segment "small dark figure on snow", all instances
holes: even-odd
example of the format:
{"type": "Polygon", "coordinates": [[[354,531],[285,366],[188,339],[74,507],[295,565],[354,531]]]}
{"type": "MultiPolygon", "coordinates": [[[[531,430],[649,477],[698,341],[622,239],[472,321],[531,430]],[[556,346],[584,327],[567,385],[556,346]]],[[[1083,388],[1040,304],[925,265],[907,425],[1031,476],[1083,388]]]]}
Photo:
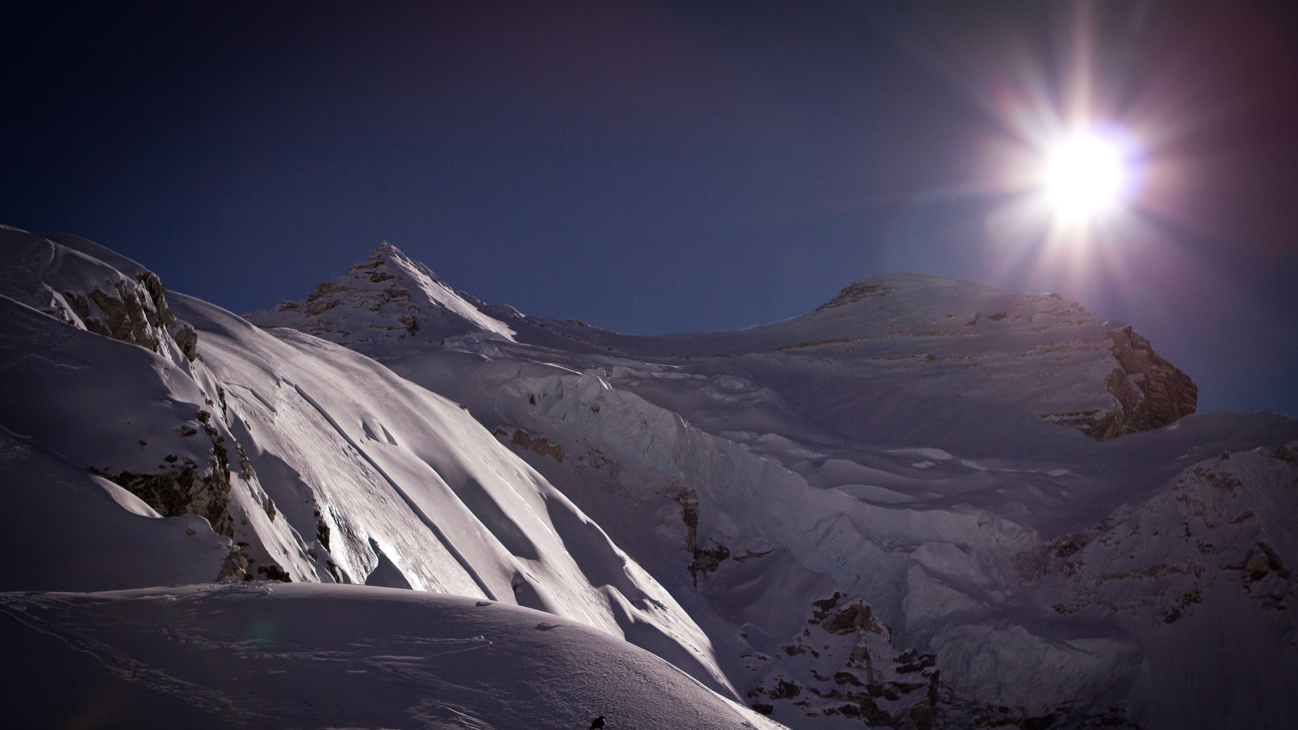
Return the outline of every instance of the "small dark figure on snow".
{"type": "Polygon", "coordinates": [[[605,727],[605,716],[600,715],[591,722],[590,729],[595,730],[605,727]]]}

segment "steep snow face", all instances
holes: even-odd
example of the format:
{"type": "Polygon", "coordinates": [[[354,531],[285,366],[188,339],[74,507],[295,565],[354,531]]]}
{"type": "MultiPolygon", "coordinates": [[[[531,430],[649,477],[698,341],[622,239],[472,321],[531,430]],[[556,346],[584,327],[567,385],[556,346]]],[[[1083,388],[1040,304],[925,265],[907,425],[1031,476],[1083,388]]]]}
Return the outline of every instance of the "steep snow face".
{"type": "Polygon", "coordinates": [[[23,664],[0,663],[10,702],[6,717],[20,727],[66,727],[92,717],[98,727],[389,727],[568,730],[589,727],[602,716],[608,728],[642,729],[777,730],[782,726],[714,693],[656,656],[574,621],[498,602],[379,588],[258,583],[89,594],[0,594],[0,634],[11,660],[21,655],[23,664]]]}
{"type": "MultiPolygon", "coordinates": [[[[140,339],[114,339],[51,311],[39,311],[8,296],[0,296],[0,457],[5,513],[24,517],[0,535],[8,554],[24,556],[0,570],[0,586],[12,590],[94,590],[219,580],[362,583],[479,597],[548,611],[650,649],[721,692],[733,694],[704,633],[666,591],[543,477],[500,444],[461,407],[402,378],[361,354],[290,329],[271,336],[226,311],[182,295],[172,295],[169,307],[197,330],[195,359],[169,358],[140,339]]],[[[59,244],[29,236],[24,250],[55,251],[55,266],[31,266],[29,257],[11,257],[2,274],[10,289],[39,291],[44,282],[75,280],[144,280],[146,272],[122,272],[105,260],[62,251],[59,244]]]]}
{"type": "Polygon", "coordinates": [[[410,259],[395,247],[385,242],[376,248],[367,261],[353,265],[342,277],[320,284],[303,302],[285,301],[268,310],[258,310],[244,315],[248,320],[262,326],[292,327],[372,355],[393,343],[421,346],[438,345],[447,337],[479,334],[511,341],[515,332],[504,322],[480,311],[476,301],[454,291],[426,266],[410,259]]]}

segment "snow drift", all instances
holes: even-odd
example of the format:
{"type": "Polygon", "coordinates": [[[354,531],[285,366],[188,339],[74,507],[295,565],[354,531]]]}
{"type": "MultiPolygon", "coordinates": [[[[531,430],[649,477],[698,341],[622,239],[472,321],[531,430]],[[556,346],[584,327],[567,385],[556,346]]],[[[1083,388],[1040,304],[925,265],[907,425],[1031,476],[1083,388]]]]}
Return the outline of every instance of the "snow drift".
{"type": "Polygon", "coordinates": [[[540,612],[490,601],[393,589],[262,582],[84,594],[0,594],[0,633],[8,650],[29,657],[20,670],[12,663],[0,664],[7,691],[29,698],[47,696],[52,686],[60,687],[58,702],[13,702],[5,715],[22,727],[368,727],[585,729],[601,715],[609,728],[720,728],[775,730],[779,725],[721,697],[657,657],[590,627],[540,612]]]}

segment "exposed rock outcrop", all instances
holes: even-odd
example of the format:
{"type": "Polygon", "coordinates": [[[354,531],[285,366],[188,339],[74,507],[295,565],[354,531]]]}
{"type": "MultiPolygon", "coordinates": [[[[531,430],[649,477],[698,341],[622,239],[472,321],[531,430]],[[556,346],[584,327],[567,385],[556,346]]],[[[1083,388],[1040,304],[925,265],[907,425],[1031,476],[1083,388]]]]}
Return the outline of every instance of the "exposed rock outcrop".
{"type": "Polygon", "coordinates": [[[857,302],[867,298],[873,298],[885,296],[896,288],[876,283],[868,283],[868,280],[862,280],[853,283],[844,288],[835,298],[818,307],[816,312],[857,302]]]}
{"type": "Polygon", "coordinates": [[[190,361],[194,360],[197,336],[193,329],[185,324],[179,324],[165,301],[165,287],[153,272],[145,272],[138,275],[134,283],[124,278],[115,282],[109,294],[96,287],[84,294],[71,291],[63,293],[87,330],[121,341],[138,345],[159,353],[162,340],[169,335],[174,337],[177,345],[190,361]]]}
{"type": "Polygon", "coordinates": [[[1042,417],[1052,422],[1077,428],[1093,438],[1102,441],[1133,433],[1160,428],[1194,413],[1197,405],[1198,388],[1187,375],[1153,351],[1149,340],[1128,327],[1106,333],[1105,338],[1111,342],[1111,352],[1119,367],[1111,371],[1104,379],[1106,390],[1114,399],[1114,407],[1108,411],[1100,409],[1069,413],[1046,414],[1042,417]]]}
{"type": "MultiPolygon", "coordinates": [[[[234,538],[234,525],[230,510],[231,475],[224,436],[212,425],[210,412],[199,410],[196,416],[212,443],[212,462],[205,468],[201,468],[193,459],[186,457],[177,468],[162,473],[150,474],[123,472],[111,475],[90,467],[90,471],[115,483],[134,494],[164,517],[196,515],[206,518],[215,533],[234,538]]],[[[173,463],[177,458],[169,455],[166,460],[173,463]]],[[[190,427],[189,436],[198,432],[190,427]]]]}
{"type": "Polygon", "coordinates": [[[220,469],[200,470],[197,464],[188,459],[174,470],[157,474],[136,474],[129,472],[113,474],[91,471],[121,486],[137,496],[164,517],[196,515],[207,518],[215,533],[233,538],[233,522],[228,510],[230,486],[227,473],[223,474],[220,469]]]}
{"type": "Polygon", "coordinates": [[[166,288],[157,275],[136,263],[85,240],[62,234],[36,235],[12,229],[4,229],[2,242],[9,249],[0,264],[0,293],[76,327],[114,339],[143,347],[162,356],[193,361],[196,357],[197,334],[189,324],[177,320],[166,301],[166,288]]]}

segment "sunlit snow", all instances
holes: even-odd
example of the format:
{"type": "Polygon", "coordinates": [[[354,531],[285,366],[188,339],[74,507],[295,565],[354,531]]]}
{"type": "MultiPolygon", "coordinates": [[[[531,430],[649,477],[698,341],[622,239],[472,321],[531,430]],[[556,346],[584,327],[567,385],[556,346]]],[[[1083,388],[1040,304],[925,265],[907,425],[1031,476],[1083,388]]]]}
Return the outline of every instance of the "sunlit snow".
{"type": "Polygon", "coordinates": [[[97,701],[92,688],[111,681],[122,717],[174,717],[177,723],[504,728],[580,727],[604,714],[608,727],[953,727],[1275,727],[1298,712],[1294,601],[1298,540],[1298,422],[1279,414],[1193,413],[1198,390],[1133,329],[1055,295],[1012,293],[953,279],[907,274],[866,278],[807,316],[737,332],[634,337],[478,302],[388,244],[302,300],[240,317],[193,298],[150,287],[148,270],[89,242],[4,230],[0,261],[0,505],[7,516],[0,602],[10,655],[43,657],[6,670],[27,693],[72,676],[59,706],[33,707],[33,725],[67,720],[97,701]]]}

